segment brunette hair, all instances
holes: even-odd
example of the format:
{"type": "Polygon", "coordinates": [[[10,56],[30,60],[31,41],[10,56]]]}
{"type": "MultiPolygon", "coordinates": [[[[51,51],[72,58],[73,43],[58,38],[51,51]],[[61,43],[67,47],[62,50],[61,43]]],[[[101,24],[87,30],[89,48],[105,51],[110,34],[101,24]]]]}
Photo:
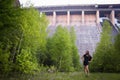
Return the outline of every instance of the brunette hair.
{"type": "Polygon", "coordinates": [[[85,55],[89,55],[89,51],[87,50],[85,54],[85,55]]]}

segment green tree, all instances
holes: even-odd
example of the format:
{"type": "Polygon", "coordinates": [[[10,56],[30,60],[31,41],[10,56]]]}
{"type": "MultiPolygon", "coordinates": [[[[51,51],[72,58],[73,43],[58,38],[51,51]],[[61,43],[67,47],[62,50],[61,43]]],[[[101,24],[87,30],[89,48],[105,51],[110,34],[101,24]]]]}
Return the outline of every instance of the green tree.
{"type": "Polygon", "coordinates": [[[18,42],[19,44],[18,40],[20,36],[21,31],[22,31],[20,26],[19,23],[20,10],[21,10],[20,8],[16,8],[13,6],[13,2],[15,1],[11,0],[5,0],[7,1],[2,0],[1,2],[0,0],[0,8],[1,6],[0,13],[0,58],[1,56],[0,61],[0,71],[3,72],[7,72],[11,71],[13,67],[13,63],[15,63],[16,57],[15,57],[17,52],[18,46],[18,42]]]}
{"type": "Polygon", "coordinates": [[[115,49],[113,58],[114,60],[113,59],[115,66],[114,67],[116,72],[120,72],[120,45],[119,47],[120,43],[120,34],[118,34],[115,39],[114,48],[115,49]]]}
{"type": "Polygon", "coordinates": [[[44,60],[43,64],[46,65],[50,66],[54,66],[60,71],[70,71],[79,70],[80,68],[80,64],[78,50],[75,43],[76,39],[76,37],[75,32],[73,26],[70,30],[70,33],[67,29],[67,28],[59,26],[58,26],[54,35],[50,37],[48,37],[47,42],[47,47],[46,45],[47,50],[44,60]]]}
{"type": "Polygon", "coordinates": [[[103,25],[102,30],[101,37],[99,38],[101,38],[99,43],[98,44],[98,45],[93,56],[93,60],[91,64],[90,63],[90,67],[91,71],[96,71],[107,72],[111,72],[115,69],[112,69],[115,67],[112,66],[113,62],[112,60],[113,50],[113,45],[111,41],[111,27],[109,23],[110,22],[105,21],[103,25]]]}
{"type": "Polygon", "coordinates": [[[19,47],[21,53],[18,55],[17,60],[17,65],[20,65],[17,68],[23,72],[27,73],[27,72],[37,69],[38,65],[37,59],[39,59],[39,56],[36,56],[42,53],[38,52],[40,53],[36,53],[39,51],[42,51],[46,45],[46,39],[47,33],[46,35],[47,20],[45,16],[46,15],[41,15],[41,18],[39,12],[33,8],[29,8],[31,9],[24,9],[22,12],[22,14],[20,18],[22,19],[20,19],[21,21],[22,29],[23,33],[22,31],[20,42],[21,41],[19,45],[20,49],[19,47]],[[27,57],[24,57],[25,56],[27,57]]]}
{"type": "Polygon", "coordinates": [[[70,32],[70,37],[72,48],[71,46],[71,51],[72,55],[73,65],[75,69],[76,70],[80,70],[81,67],[80,62],[80,58],[76,44],[76,35],[74,29],[74,27],[71,27],[70,32]]]}
{"type": "Polygon", "coordinates": [[[14,1],[16,0],[0,0],[0,9],[4,9],[13,8],[14,6],[14,1]]]}
{"type": "Polygon", "coordinates": [[[71,45],[70,34],[66,28],[62,28],[61,26],[58,26],[56,30],[56,32],[49,40],[48,38],[48,42],[49,46],[48,44],[47,46],[49,53],[48,51],[47,56],[52,60],[48,60],[46,61],[53,62],[49,65],[53,65],[60,71],[70,71],[74,69],[73,66],[72,60],[71,45]]]}
{"type": "MultiPolygon", "coordinates": [[[[8,0],[4,1],[2,0],[0,4],[2,5],[2,8],[0,10],[0,46],[0,71],[3,72],[9,72],[14,70],[15,72],[16,70],[18,71],[26,73],[30,73],[35,70],[38,70],[38,60],[37,62],[38,57],[36,55],[41,53],[37,53],[38,50],[42,51],[46,45],[46,38],[47,34],[46,32],[47,22],[48,24],[46,17],[45,19],[45,15],[41,15],[41,18],[39,12],[33,8],[32,7],[30,8],[25,9],[24,7],[23,9],[16,7],[18,8],[10,6],[14,4],[10,3],[8,3],[8,0]],[[6,5],[3,5],[4,4],[6,5]]],[[[11,1],[13,0],[9,0],[11,1]]]]}

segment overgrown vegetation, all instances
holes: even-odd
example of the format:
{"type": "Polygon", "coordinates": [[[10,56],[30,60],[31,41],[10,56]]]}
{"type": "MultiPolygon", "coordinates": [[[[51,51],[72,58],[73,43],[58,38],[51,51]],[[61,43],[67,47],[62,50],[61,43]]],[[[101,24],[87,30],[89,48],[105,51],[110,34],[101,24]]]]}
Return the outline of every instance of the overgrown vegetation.
{"type": "MultiPolygon", "coordinates": [[[[46,29],[48,25],[48,22],[45,15],[43,14],[40,16],[39,12],[33,8],[32,7],[28,8],[24,8],[14,7],[12,4],[14,0],[4,0],[0,1],[0,52],[0,74],[4,75],[8,73],[14,73],[14,72],[32,74],[30,73],[41,71],[44,75],[48,75],[50,73],[44,73],[45,71],[54,72],[60,71],[62,72],[79,71],[81,68],[79,56],[77,48],[75,44],[76,39],[75,32],[73,27],[72,27],[69,32],[65,27],[58,26],[54,35],[50,37],[47,37],[46,29]]],[[[111,32],[111,28],[109,22],[105,22],[103,26],[103,29],[101,35],[101,40],[97,47],[95,52],[93,56],[93,60],[90,65],[90,67],[91,71],[98,72],[120,72],[120,54],[120,45],[120,34],[117,36],[114,43],[111,42],[111,35],[110,37],[111,32]]],[[[68,78],[70,76],[66,76],[68,77],[65,79],[71,80],[72,78],[68,78]]],[[[61,79],[64,77],[61,78],[58,77],[54,79],[61,79]]],[[[74,80],[75,79],[77,80],[78,76],[73,79],[72,80],[74,80]]],[[[69,75],[73,77],[74,74],[69,75]]],[[[92,76],[90,80],[93,80],[92,76]]],[[[59,74],[63,76],[64,76],[63,74],[59,74]]],[[[85,80],[85,78],[82,79],[85,80]]],[[[38,78],[41,79],[43,78],[38,78]]]]}
{"type": "Polygon", "coordinates": [[[14,0],[9,0],[9,2],[7,1],[0,1],[1,6],[0,13],[1,13],[0,16],[0,73],[9,73],[13,72],[28,73],[28,74],[31,73],[40,71],[42,67],[46,68],[47,70],[47,67],[51,67],[49,68],[56,71],[73,71],[78,70],[80,69],[80,65],[78,52],[77,48],[75,44],[75,33],[73,29],[72,28],[70,33],[66,28],[58,27],[55,34],[52,37],[48,38],[47,39],[47,34],[46,29],[48,25],[48,22],[45,15],[44,14],[40,15],[38,11],[31,7],[29,8],[21,8],[13,6],[14,0]]]}
{"type": "Polygon", "coordinates": [[[47,21],[44,15],[43,14],[40,18],[40,15],[38,11],[32,8],[25,9],[17,8],[13,6],[10,5],[12,5],[12,1],[14,2],[14,0],[9,0],[11,1],[11,3],[7,3],[7,1],[4,1],[2,0],[0,4],[5,4],[1,6],[4,7],[0,9],[0,44],[0,72],[6,73],[10,72],[17,71],[24,73],[31,73],[36,70],[36,71],[40,70],[38,68],[38,61],[36,55],[39,53],[35,53],[39,50],[43,49],[46,45],[46,35],[47,21]]]}
{"type": "Polygon", "coordinates": [[[115,39],[114,47],[114,51],[113,60],[115,65],[114,66],[116,72],[120,72],[120,34],[118,34],[115,39]]]}
{"type": "Polygon", "coordinates": [[[44,65],[53,66],[54,66],[58,69],[56,70],[63,71],[73,71],[78,70],[80,69],[80,65],[78,52],[77,48],[75,44],[75,33],[73,27],[70,32],[65,27],[63,28],[60,26],[58,26],[54,35],[53,36],[48,38],[47,41],[47,46],[46,59],[44,58],[45,59],[43,63],[44,65]]]}
{"type": "Polygon", "coordinates": [[[119,60],[118,60],[120,56],[119,53],[118,49],[119,39],[118,41],[119,35],[117,38],[115,42],[115,46],[116,45],[115,47],[113,42],[112,44],[111,37],[111,27],[109,23],[110,22],[105,21],[103,25],[101,36],[101,38],[100,42],[99,42],[97,47],[93,56],[93,60],[90,65],[90,67],[91,71],[100,72],[120,72],[120,69],[118,67],[120,64],[119,60]]]}
{"type": "Polygon", "coordinates": [[[84,72],[66,72],[68,73],[64,72],[60,72],[56,73],[38,73],[35,75],[23,74],[25,75],[21,74],[16,74],[18,75],[14,74],[16,75],[11,74],[11,76],[0,75],[0,79],[3,80],[120,80],[120,74],[112,73],[91,73],[90,76],[86,77],[84,74],[84,72]]]}

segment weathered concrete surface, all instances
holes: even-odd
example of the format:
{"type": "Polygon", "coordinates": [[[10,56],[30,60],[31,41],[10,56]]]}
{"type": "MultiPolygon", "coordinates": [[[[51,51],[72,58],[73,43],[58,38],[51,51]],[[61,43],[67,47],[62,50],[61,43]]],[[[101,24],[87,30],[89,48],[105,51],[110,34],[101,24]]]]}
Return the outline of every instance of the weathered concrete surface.
{"type": "Polygon", "coordinates": [[[102,30],[98,30],[101,28],[99,26],[91,25],[84,25],[82,26],[76,26],[75,29],[77,38],[76,42],[76,46],[77,45],[80,56],[81,56],[87,51],[85,50],[89,50],[91,55],[92,55],[95,50],[96,46],[100,39],[100,31],[102,30]]]}
{"type": "MultiPolygon", "coordinates": [[[[92,25],[81,25],[79,26],[74,26],[74,27],[76,34],[76,39],[77,37],[76,41],[76,45],[77,45],[80,56],[81,56],[86,52],[84,51],[89,50],[91,55],[92,55],[95,50],[96,46],[100,39],[101,26],[100,28],[100,26],[92,25]]],[[[47,30],[49,32],[49,36],[52,36],[55,32],[56,27],[54,26],[49,26],[47,30]]],[[[66,27],[69,29],[70,29],[70,27],[66,27]]]]}

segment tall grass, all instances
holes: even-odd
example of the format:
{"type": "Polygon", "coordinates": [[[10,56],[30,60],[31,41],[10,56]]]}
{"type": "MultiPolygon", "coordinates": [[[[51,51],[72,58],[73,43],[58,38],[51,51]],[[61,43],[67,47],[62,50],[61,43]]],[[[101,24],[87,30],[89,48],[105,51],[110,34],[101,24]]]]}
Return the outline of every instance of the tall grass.
{"type": "Polygon", "coordinates": [[[120,80],[120,74],[118,73],[92,73],[88,76],[89,77],[85,76],[84,72],[62,72],[50,73],[44,72],[46,73],[37,73],[33,75],[21,74],[14,74],[14,73],[10,75],[0,75],[0,80],[120,80]]]}

